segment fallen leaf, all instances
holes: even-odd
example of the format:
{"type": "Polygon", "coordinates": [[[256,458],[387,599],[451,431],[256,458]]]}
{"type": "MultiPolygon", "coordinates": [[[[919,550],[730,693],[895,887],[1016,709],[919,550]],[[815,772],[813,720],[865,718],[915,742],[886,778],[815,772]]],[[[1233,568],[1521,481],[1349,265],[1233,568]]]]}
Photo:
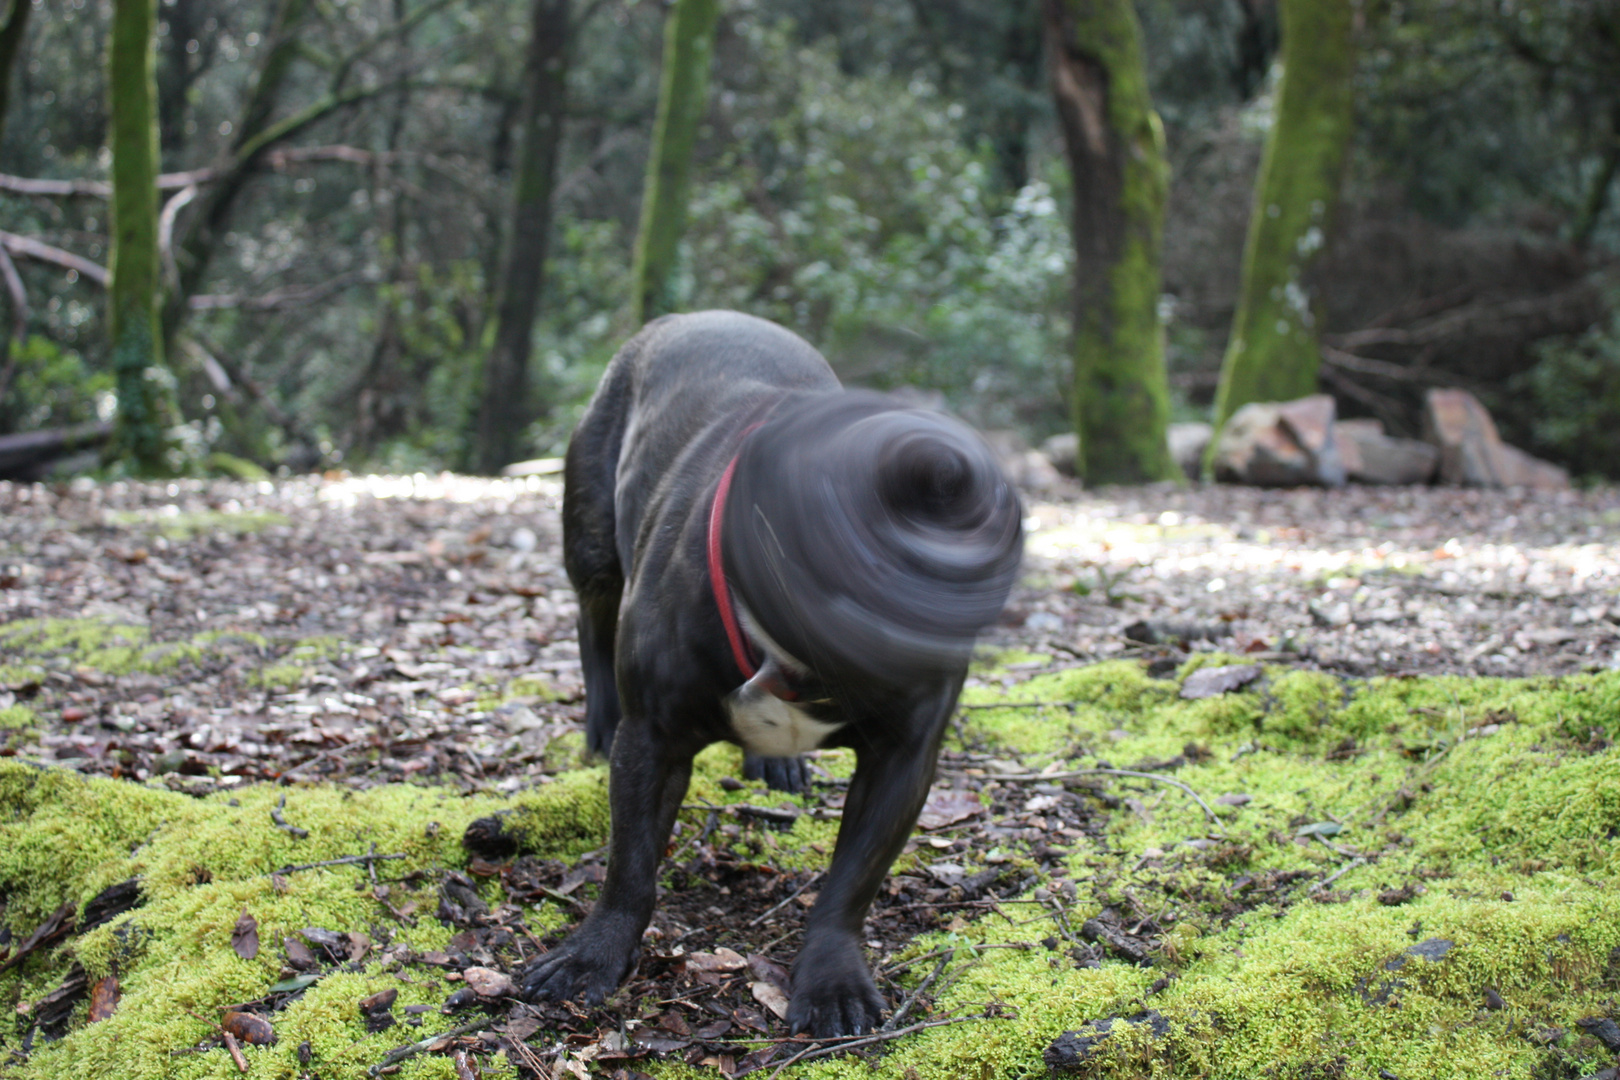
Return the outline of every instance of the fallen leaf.
{"type": "Polygon", "coordinates": [[[371,1016],[386,1012],[391,1009],[398,997],[398,988],[388,988],[361,999],[358,1003],[358,1007],[361,1013],[366,1016],[371,1016]]]}
{"type": "Polygon", "coordinates": [[[689,970],[709,972],[733,972],[745,969],[748,965],[745,958],[729,948],[721,947],[712,953],[702,952],[693,952],[686,955],[685,964],[689,970]]]}
{"type": "Polygon", "coordinates": [[[314,966],[317,962],[315,955],[303,941],[296,937],[290,936],[284,939],[284,953],[289,965],[296,970],[304,971],[314,966]]]}
{"type": "Polygon", "coordinates": [[[121,995],[119,984],[115,975],[109,974],[95,984],[91,991],[88,1018],[88,1022],[94,1023],[111,1017],[117,1009],[121,995]]]}
{"type": "Polygon", "coordinates": [[[925,830],[939,829],[983,814],[986,808],[975,793],[951,789],[932,789],[918,820],[918,828],[925,830]]]}
{"type": "Polygon", "coordinates": [[[779,1018],[785,1020],[788,1013],[789,1002],[787,995],[770,982],[757,981],[750,984],[750,989],[754,998],[767,1008],[779,1018]]]}
{"type": "Polygon", "coordinates": [[[1258,665],[1247,664],[1202,668],[1189,675],[1184,681],[1180,691],[1180,697],[1187,700],[1197,700],[1221,695],[1239,689],[1260,677],[1264,670],[1258,665]]]}
{"type": "Polygon", "coordinates": [[[231,938],[233,949],[239,957],[245,960],[254,960],[259,951],[258,923],[245,906],[233,929],[231,938]]]}
{"type": "Polygon", "coordinates": [[[504,973],[483,967],[468,967],[463,973],[466,984],[483,997],[494,998],[507,996],[513,993],[514,985],[511,979],[504,973]]]}

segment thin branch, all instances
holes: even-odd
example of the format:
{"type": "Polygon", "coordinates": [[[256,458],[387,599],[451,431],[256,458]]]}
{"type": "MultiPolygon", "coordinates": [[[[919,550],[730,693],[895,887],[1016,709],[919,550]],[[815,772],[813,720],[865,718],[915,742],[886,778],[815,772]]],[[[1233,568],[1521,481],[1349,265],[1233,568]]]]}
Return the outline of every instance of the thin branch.
{"type": "Polygon", "coordinates": [[[770,1075],[769,1080],[774,1080],[785,1068],[802,1061],[807,1061],[867,1045],[890,1041],[925,1029],[984,1019],[984,1016],[959,1016],[919,1022],[897,1030],[866,1036],[849,1037],[832,1040],[820,1040],[780,1064],[770,1075]]]}
{"type": "Polygon", "coordinates": [[[485,1017],[397,1048],[384,1057],[382,1061],[368,1069],[368,1074],[374,1077],[380,1075],[383,1070],[413,1056],[432,1050],[436,1044],[448,1045],[449,1040],[476,1030],[491,1026],[491,1018],[485,1017]]]}
{"type": "Polygon", "coordinates": [[[165,272],[171,287],[178,283],[178,270],[173,249],[173,234],[175,222],[179,211],[196,198],[198,188],[196,184],[190,184],[166,201],[159,215],[158,228],[158,245],[165,272]]]}
{"type": "Polygon", "coordinates": [[[3,345],[4,362],[0,366],[0,405],[5,402],[17,363],[17,347],[25,340],[30,313],[27,295],[21,278],[3,244],[0,244],[0,275],[3,279],[11,301],[13,317],[13,326],[3,345]]]}
{"type": "Polygon", "coordinates": [[[108,271],[96,263],[67,251],[21,235],[0,230],[0,242],[10,254],[29,258],[75,271],[92,282],[104,287],[108,279],[108,271]]]}
{"type": "Polygon", "coordinates": [[[1145,779],[1179,788],[1197,802],[1211,822],[1218,822],[1218,817],[1205,801],[1187,784],[1162,774],[1123,769],[1105,768],[1093,768],[1062,772],[1017,774],[989,774],[986,779],[1016,783],[1053,781],[1099,775],[1130,777],[1145,779]]]}
{"type": "MultiPolygon", "coordinates": [[[[4,246],[0,244],[0,277],[2,277],[13,308],[13,336],[19,340],[26,336],[30,312],[30,307],[25,287],[15,266],[4,246]]],[[[4,397],[3,384],[0,384],[0,400],[4,397]]]]}
{"type": "Polygon", "coordinates": [[[207,294],[190,297],[187,304],[191,310],[241,309],[255,311],[269,311],[312,304],[343,290],[360,284],[375,284],[377,279],[372,275],[362,272],[342,275],[324,283],[306,286],[302,285],[287,286],[273,290],[260,296],[247,296],[239,294],[207,294]]]}
{"type": "Polygon", "coordinates": [[[406,853],[378,854],[368,854],[344,857],[305,864],[283,866],[272,872],[276,874],[285,874],[340,865],[369,864],[378,861],[382,861],[403,859],[407,857],[406,853]]]}

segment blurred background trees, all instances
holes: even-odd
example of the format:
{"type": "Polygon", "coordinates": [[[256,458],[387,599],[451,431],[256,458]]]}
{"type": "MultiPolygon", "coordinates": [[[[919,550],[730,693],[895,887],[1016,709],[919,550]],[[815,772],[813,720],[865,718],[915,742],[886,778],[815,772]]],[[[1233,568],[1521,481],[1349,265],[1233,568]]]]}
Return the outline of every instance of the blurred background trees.
{"type": "MultiPolygon", "coordinates": [[[[509,457],[556,453],[608,356],[636,326],[635,246],[653,142],[670,7],[639,0],[158,0],[155,33],[161,331],[186,460],[222,467],[493,468],[509,457]]],[[[692,136],[685,229],[659,283],[663,307],[739,306],[803,332],[851,383],[935,389],[973,422],[1039,438],[1074,426],[1075,274],[1074,193],[1036,0],[721,0],[705,103],[692,136]]],[[[1412,434],[1425,388],[1457,384],[1480,394],[1513,441],[1589,475],[1620,469],[1620,338],[1613,276],[1620,232],[1620,15],[1611,0],[1343,0],[1357,15],[1349,144],[1339,168],[1339,203],[1299,284],[1312,301],[1320,384],[1342,407],[1412,434]]],[[[110,419],[117,391],[105,279],[112,244],[114,147],[107,65],[114,5],[78,0],[0,0],[0,125],[0,323],[12,333],[0,370],[0,434],[110,419]]],[[[1158,296],[1172,419],[1209,417],[1244,280],[1244,250],[1267,136],[1286,127],[1278,57],[1289,46],[1277,0],[1135,0],[1148,104],[1162,120],[1168,177],[1158,296]]]]}

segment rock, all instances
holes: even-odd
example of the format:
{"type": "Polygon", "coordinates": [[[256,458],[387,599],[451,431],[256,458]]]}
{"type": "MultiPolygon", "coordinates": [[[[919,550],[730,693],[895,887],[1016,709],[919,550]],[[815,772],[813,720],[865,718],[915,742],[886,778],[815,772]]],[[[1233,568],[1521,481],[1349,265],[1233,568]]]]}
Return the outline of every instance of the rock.
{"type": "Polygon", "coordinates": [[[1041,444],[1041,452],[1059,473],[1066,477],[1074,478],[1078,476],[1077,460],[1078,446],[1078,435],[1073,432],[1064,432],[1050,437],[1041,444]]]}
{"type": "Polygon", "coordinates": [[[1216,480],[1262,486],[1341,485],[1346,481],[1334,432],[1335,405],[1329,395],[1314,395],[1294,401],[1279,403],[1252,403],[1237,410],[1219,434],[1214,460],[1216,480]]]}
{"type": "Polygon", "coordinates": [[[1334,426],[1335,438],[1348,479],[1361,483],[1384,485],[1424,484],[1432,481],[1440,458],[1440,450],[1425,441],[1388,436],[1384,431],[1382,423],[1374,419],[1357,419],[1337,422],[1334,426]]]}
{"type": "Polygon", "coordinates": [[[1541,460],[1510,444],[1502,443],[1500,447],[1499,463],[1503,471],[1503,486],[1528,488],[1536,490],[1565,490],[1571,487],[1568,472],[1555,464],[1541,460]]]}
{"type": "Polygon", "coordinates": [[[1444,483],[1490,488],[1523,487],[1545,490],[1560,490],[1569,487],[1568,475],[1564,470],[1502,442],[1490,414],[1472,394],[1458,389],[1433,389],[1428,392],[1425,403],[1425,439],[1440,449],[1439,480],[1444,483]]]}
{"type": "Polygon", "coordinates": [[[1213,426],[1202,422],[1170,423],[1167,433],[1167,441],[1171,456],[1189,480],[1201,477],[1203,457],[1213,436],[1213,426]]]}
{"type": "Polygon", "coordinates": [[[1077,1072],[1084,1069],[1089,1058],[1112,1034],[1117,1023],[1140,1027],[1145,1025],[1152,1038],[1161,1038],[1169,1033],[1169,1023],[1157,1010],[1149,1010],[1129,1017],[1109,1017],[1094,1021],[1077,1030],[1065,1031],[1047,1047],[1043,1054],[1044,1063],[1054,1072],[1077,1072]]]}
{"type": "Polygon", "coordinates": [[[1065,486],[1064,477],[1043,453],[1031,449],[1021,435],[1011,430],[984,431],[983,436],[1008,479],[1021,488],[1038,492],[1059,489],[1065,486]]]}

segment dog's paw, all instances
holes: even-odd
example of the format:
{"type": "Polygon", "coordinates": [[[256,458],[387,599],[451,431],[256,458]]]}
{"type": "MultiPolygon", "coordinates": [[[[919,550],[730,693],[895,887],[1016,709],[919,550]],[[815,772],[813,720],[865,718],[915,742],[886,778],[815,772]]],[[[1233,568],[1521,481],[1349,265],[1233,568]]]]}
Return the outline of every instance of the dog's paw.
{"type": "Polygon", "coordinates": [[[587,933],[583,927],[569,939],[539,958],[523,971],[518,980],[519,995],[526,1000],[574,1001],[597,1007],[610,996],[634,967],[640,952],[633,945],[629,948],[587,933]]]}
{"type": "Polygon", "coordinates": [[[753,780],[763,779],[770,789],[796,794],[807,793],[810,789],[810,777],[808,759],[802,756],[782,757],[763,757],[750,754],[745,756],[744,777],[753,780]]]}
{"type": "Polygon", "coordinates": [[[856,945],[830,954],[801,955],[794,968],[792,980],[793,987],[787,1019],[789,1030],[794,1033],[804,1032],[817,1039],[869,1034],[880,1028],[885,1004],[856,945]]]}

